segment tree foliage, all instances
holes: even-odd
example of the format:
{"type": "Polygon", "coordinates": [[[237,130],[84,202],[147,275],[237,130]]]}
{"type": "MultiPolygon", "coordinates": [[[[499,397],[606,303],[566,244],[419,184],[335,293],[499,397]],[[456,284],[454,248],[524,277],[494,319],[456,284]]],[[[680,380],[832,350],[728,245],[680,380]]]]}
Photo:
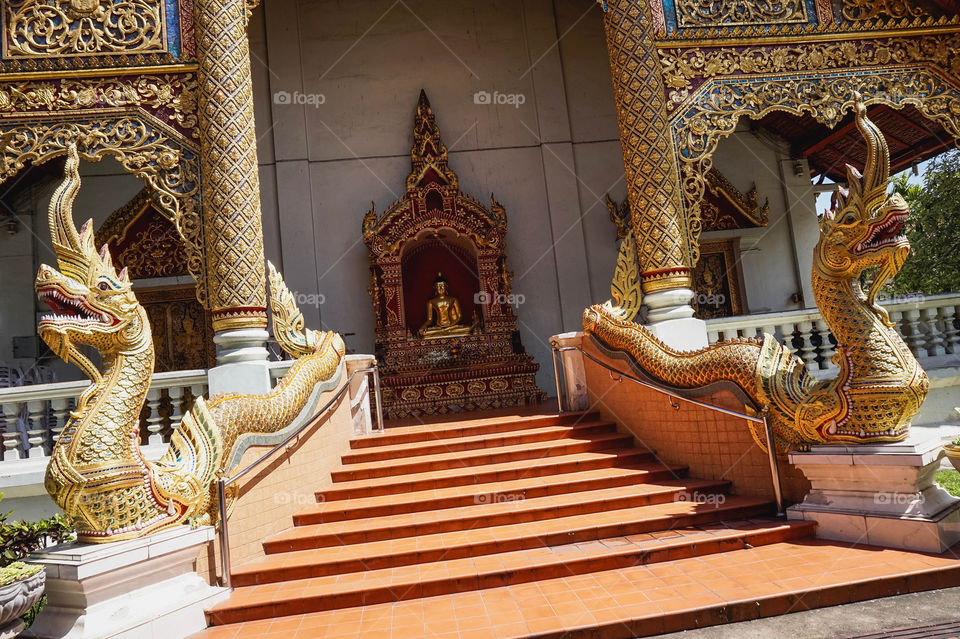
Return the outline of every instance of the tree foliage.
{"type": "Polygon", "coordinates": [[[892,180],[894,191],[900,193],[907,201],[911,208],[911,215],[906,227],[906,233],[912,244],[910,256],[892,284],[897,294],[918,292],[928,295],[956,291],[960,291],[960,151],[951,151],[932,160],[924,176],[922,185],[910,185],[907,174],[902,174],[892,180]]]}

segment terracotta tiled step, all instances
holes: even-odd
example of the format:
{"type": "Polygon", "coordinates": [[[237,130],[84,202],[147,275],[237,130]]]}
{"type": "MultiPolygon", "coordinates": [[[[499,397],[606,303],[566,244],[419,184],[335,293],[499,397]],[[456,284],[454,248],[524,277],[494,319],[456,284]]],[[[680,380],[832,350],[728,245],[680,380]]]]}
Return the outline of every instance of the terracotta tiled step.
{"type": "Polygon", "coordinates": [[[451,487],[370,497],[359,497],[349,501],[339,500],[320,503],[294,516],[297,525],[314,524],[459,507],[488,503],[496,503],[518,498],[529,499],[545,496],[640,484],[680,478],[686,475],[686,468],[651,462],[647,464],[628,468],[611,467],[554,475],[451,487]]]}
{"type": "Polygon", "coordinates": [[[536,477],[544,477],[600,468],[621,467],[646,467],[654,458],[653,454],[643,449],[619,448],[610,450],[582,452],[566,455],[492,464],[477,467],[459,468],[413,473],[408,475],[347,481],[342,479],[337,485],[317,493],[318,499],[327,502],[418,491],[433,490],[448,487],[536,477]]]}
{"type": "Polygon", "coordinates": [[[417,442],[426,442],[519,430],[525,428],[539,428],[549,426],[570,426],[586,421],[597,420],[601,417],[595,413],[566,413],[562,415],[550,414],[531,416],[508,416],[457,421],[449,424],[427,424],[407,427],[389,428],[382,434],[374,434],[367,437],[351,440],[350,445],[352,449],[357,449],[417,442]]]}
{"type": "Polygon", "coordinates": [[[628,447],[634,442],[630,435],[614,433],[605,433],[584,440],[572,439],[565,439],[541,443],[535,446],[524,444],[487,449],[479,451],[451,452],[424,456],[401,461],[354,464],[332,473],[333,481],[346,481],[359,479],[394,476],[412,473],[458,468],[565,455],[581,452],[609,450],[620,447],[628,447]]]}
{"type": "Polygon", "coordinates": [[[596,558],[608,553],[633,551],[641,553],[639,563],[649,563],[687,556],[700,555],[743,546],[732,541],[737,539],[755,546],[811,535],[815,525],[811,522],[778,522],[774,520],[745,520],[651,533],[644,533],[611,539],[593,540],[547,547],[538,535],[472,542],[467,530],[461,535],[431,535],[399,541],[391,540],[277,554],[236,567],[232,573],[233,585],[237,587],[355,572],[385,569],[418,564],[505,554],[540,558],[553,556],[566,559],[596,558]]]}
{"type": "Polygon", "coordinates": [[[583,492],[565,493],[528,498],[519,493],[507,493],[496,499],[491,495],[482,496],[470,504],[458,507],[380,516],[326,523],[317,522],[312,512],[293,516],[293,522],[296,527],[305,527],[317,524],[330,530],[353,531],[362,529],[373,532],[381,527],[397,530],[412,526],[421,534],[477,527],[478,520],[486,527],[574,514],[583,514],[616,508],[620,509],[682,499],[693,493],[709,496],[714,493],[724,493],[729,487],[729,482],[685,479],[603,488],[583,492]]]}
{"type": "MultiPolygon", "coordinates": [[[[468,539],[476,541],[499,540],[533,535],[542,537],[541,545],[556,545],[571,542],[663,530],[682,525],[694,525],[715,521],[716,517],[739,519],[768,514],[771,504],[766,500],[743,497],[727,497],[719,509],[703,504],[695,506],[687,502],[669,502],[615,509],[591,510],[606,503],[602,501],[586,502],[585,510],[570,508],[561,513],[557,510],[546,509],[526,513],[521,511],[513,518],[506,512],[494,519],[481,515],[472,517],[374,528],[352,525],[357,522],[295,527],[279,533],[264,542],[264,551],[269,554],[391,539],[395,540],[439,533],[453,534],[464,531],[470,532],[468,539]],[[489,521],[498,521],[493,525],[484,525],[489,521]]],[[[661,493],[657,498],[672,497],[669,493],[661,493]]],[[[384,524],[399,517],[385,518],[384,524]]]]}
{"type": "Polygon", "coordinates": [[[673,539],[660,539],[642,536],[635,540],[624,538],[610,541],[610,545],[599,542],[503,553],[491,556],[471,557],[375,570],[370,570],[239,588],[228,601],[214,607],[209,613],[212,623],[231,623],[266,617],[327,610],[498,587],[507,585],[631,567],[656,561],[701,556],[809,536],[812,526],[781,524],[751,534],[736,530],[719,531],[708,535],[701,530],[691,535],[697,542],[675,533],[673,539]]]}
{"type": "Polygon", "coordinates": [[[563,439],[586,439],[600,434],[616,432],[615,423],[602,420],[591,420],[568,426],[546,426],[538,428],[526,428],[490,434],[484,434],[432,442],[423,442],[403,443],[364,449],[341,457],[343,464],[364,463],[446,453],[535,443],[563,439]]]}
{"type": "Polygon", "coordinates": [[[959,547],[940,556],[806,539],[710,555],[443,596],[320,612],[212,628],[197,635],[195,639],[303,639],[321,637],[353,638],[382,636],[459,638],[524,637],[558,638],[647,636],[893,595],[960,585],[959,547]]]}

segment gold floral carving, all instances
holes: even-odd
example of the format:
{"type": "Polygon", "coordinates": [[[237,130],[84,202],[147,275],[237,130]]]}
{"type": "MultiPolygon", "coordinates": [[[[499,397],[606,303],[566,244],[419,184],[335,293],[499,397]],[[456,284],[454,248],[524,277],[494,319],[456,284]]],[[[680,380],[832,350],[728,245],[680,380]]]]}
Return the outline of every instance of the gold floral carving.
{"type": "Polygon", "coordinates": [[[882,17],[887,17],[897,19],[921,16],[924,12],[921,8],[911,6],[910,0],[843,0],[842,13],[843,18],[853,21],[869,20],[882,17]]]}
{"type": "Polygon", "coordinates": [[[154,218],[144,230],[137,232],[131,243],[117,258],[118,262],[129,269],[131,278],[176,276],[183,274],[186,268],[187,256],[185,247],[175,228],[167,222],[154,218]]]}
{"type": "Polygon", "coordinates": [[[960,33],[907,38],[885,38],[867,41],[818,42],[777,47],[765,47],[694,49],[663,49],[659,52],[668,96],[668,103],[671,109],[686,104],[696,80],[743,74],[780,73],[803,71],[832,71],[858,67],[888,67],[892,65],[927,64],[939,67],[955,77],[960,75],[960,58],[952,53],[960,48],[960,33]]]}
{"type": "Polygon", "coordinates": [[[862,93],[867,104],[882,104],[896,108],[911,104],[927,117],[938,122],[955,138],[960,140],[960,89],[945,82],[939,73],[922,67],[909,67],[902,69],[853,69],[828,75],[817,73],[787,75],[778,77],[762,76],[748,76],[737,80],[711,81],[701,86],[690,100],[691,107],[674,118],[672,125],[675,145],[682,160],[683,193],[688,211],[699,220],[699,210],[706,186],[705,176],[712,167],[712,155],[719,140],[731,134],[742,116],[759,119],[773,111],[783,111],[798,115],[806,113],[830,127],[835,127],[854,104],[854,91],[862,93]]]}
{"type": "MultiPolygon", "coordinates": [[[[770,209],[768,199],[761,206],[759,193],[755,184],[746,194],[737,189],[717,168],[711,168],[706,175],[707,186],[713,194],[724,198],[742,215],[751,223],[756,226],[766,226],[768,222],[770,209]]],[[[703,224],[705,229],[714,230],[721,230],[739,227],[738,223],[730,215],[721,215],[718,207],[713,207],[716,211],[716,217],[710,218],[703,213],[703,224]]]]}
{"type": "Polygon", "coordinates": [[[199,215],[198,160],[197,150],[180,134],[134,116],[122,116],[79,123],[56,121],[32,121],[28,123],[8,123],[0,129],[0,180],[9,178],[23,168],[27,162],[41,164],[64,154],[71,142],[77,145],[81,157],[89,161],[98,161],[108,156],[114,157],[125,170],[144,180],[154,194],[154,201],[159,211],[175,225],[187,248],[189,273],[197,280],[198,299],[202,304],[205,299],[203,248],[201,242],[201,223],[199,215]]]}
{"type": "Polygon", "coordinates": [[[170,111],[169,120],[190,131],[197,125],[196,106],[196,79],[191,73],[183,76],[176,75],[120,77],[108,79],[90,79],[0,84],[0,114],[77,111],[96,109],[112,109],[134,107],[142,107],[153,111],[166,110],[170,111]]]}
{"type": "Polygon", "coordinates": [[[766,24],[807,23],[808,19],[805,0],[783,0],[779,2],[758,2],[754,0],[676,0],[677,23],[680,28],[697,27],[721,27],[745,25],[766,24]]]}
{"type": "Polygon", "coordinates": [[[164,2],[152,0],[6,0],[6,40],[5,54],[9,57],[81,56],[166,51],[164,32],[164,2]]]}
{"type": "Polygon", "coordinates": [[[433,171],[439,176],[453,189],[458,188],[458,178],[455,172],[449,167],[448,158],[448,150],[444,143],[432,109],[424,91],[422,89],[416,112],[413,136],[414,141],[410,152],[411,160],[411,170],[406,180],[406,188],[410,190],[415,188],[422,181],[429,171],[433,171]]]}
{"type": "Polygon", "coordinates": [[[246,0],[198,0],[195,7],[199,91],[198,108],[201,145],[201,176],[204,205],[204,229],[207,263],[209,308],[214,311],[214,329],[218,331],[234,328],[266,328],[266,289],[259,185],[249,48],[245,26],[246,0]]]}
{"type": "Polygon", "coordinates": [[[604,23],[616,104],[632,223],[645,294],[689,284],[690,269],[697,259],[696,241],[700,232],[699,219],[685,216],[678,165],[674,146],[670,138],[662,75],[653,39],[654,31],[647,4],[630,0],[608,1],[604,23]]]}
{"type": "Polygon", "coordinates": [[[150,189],[144,188],[129,201],[121,207],[112,212],[95,232],[95,245],[99,247],[112,241],[121,239],[129,225],[148,208],[152,205],[152,197],[150,189]]]}
{"type": "Polygon", "coordinates": [[[909,104],[917,107],[924,115],[941,123],[954,137],[960,139],[960,93],[946,78],[960,76],[960,60],[953,53],[960,45],[960,33],[823,42],[804,42],[774,47],[665,48],[659,51],[667,90],[674,141],[681,163],[685,205],[689,219],[700,219],[707,174],[712,166],[711,157],[719,140],[733,132],[741,116],[760,119],[775,109],[799,115],[807,113],[831,127],[836,125],[850,109],[854,90],[862,92],[868,104],[880,103],[899,108],[909,104]]]}

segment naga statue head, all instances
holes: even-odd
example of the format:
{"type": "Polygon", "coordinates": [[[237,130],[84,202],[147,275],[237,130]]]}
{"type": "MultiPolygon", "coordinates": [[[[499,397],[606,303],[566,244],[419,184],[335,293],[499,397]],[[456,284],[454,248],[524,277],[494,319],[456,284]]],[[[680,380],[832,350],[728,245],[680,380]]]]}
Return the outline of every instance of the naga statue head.
{"type": "Polygon", "coordinates": [[[898,273],[909,254],[910,244],[902,229],[910,214],[909,206],[900,194],[887,196],[890,168],[889,150],[885,139],[877,127],[867,116],[866,107],[859,94],[855,93],[857,126],[867,145],[867,154],[863,175],[854,167],[847,165],[848,189],[838,187],[833,197],[831,209],[826,212],[820,224],[821,237],[816,249],[815,267],[821,277],[836,280],[852,279],[856,283],[864,271],[873,267],[878,268],[866,295],[867,304],[889,325],[889,321],[886,311],[876,303],[877,296],[887,281],[898,273]]]}
{"type": "Polygon", "coordinates": [[[59,270],[45,264],[41,265],[35,281],[35,289],[38,296],[53,311],[41,319],[38,326],[39,335],[59,357],[78,366],[96,383],[100,378],[100,370],[76,347],[81,343],[94,347],[103,355],[105,368],[115,354],[139,352],[150,347],[148,322],[144,309],[137,303],[125,267],[118,275],[106,246],[97,251],[94,244],[93,220],[88,220],[78,233],[72,217],[72,206],[81,182],[78,171],[79,157],[75,144],[71,144],[68,149],[64,180],[53,195],[49,210],[49,222],[53,246],[57,256],[59,270]]]}

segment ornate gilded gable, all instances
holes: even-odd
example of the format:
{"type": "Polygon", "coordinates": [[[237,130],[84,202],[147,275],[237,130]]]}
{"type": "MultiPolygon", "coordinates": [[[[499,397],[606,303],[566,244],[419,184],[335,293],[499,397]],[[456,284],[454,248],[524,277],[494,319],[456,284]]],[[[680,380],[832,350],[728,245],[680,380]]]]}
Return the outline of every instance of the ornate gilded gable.
{"type": "Polygon", "coordinates": [[[118,267],[126,267],[132,279],[179,276],[188,274],[188,259],[187,248],[176,228],[155,206],[149,189],[145,188],[125,205],[110,215],[96,233],[96,246],[107,245],[118,267]]]}
{"type": "Polygon", "coordinates": [[[373,254],[383,256],[397,253],[404,241],[424,231],[448,228],[468,237],[480,247],[496,248],[502,246],[507,227],[506,212],[491,194],[491,204],[489,209],[472,197],[460,191],[458,177],[448,164],[448,155],[427,96],[421,91],[415,118],[411,156],[411,171],[406,181],[406,192],[378,218],[375,204],[363,219],[363,239],[373,254]]]}
{"type": "Polygon", "coordinates": [[[455,189],[459,188],[456,174],[449,168],[447,148],[444,144],[430,104],[424,90],[421,90],[414,125],[414,139],[411,151],[412,169],[406,181],[407,190],[421,188],[430,184],[440,184],[455,189]]]}
{"type": "Polygon", "coordinates": [[[703,222],[704,230],[724,230],[736,228],[762,227],[767,225],[770,210],[768,199],[761,206],[759,193],[755,184],[747,193],[740,192],[717,168],[713,167],[706,174],[707,187],[713,198],[707,198],[703,212],[703,222]],[[712,211],[717,212],[711,217],[712,211]]]}

